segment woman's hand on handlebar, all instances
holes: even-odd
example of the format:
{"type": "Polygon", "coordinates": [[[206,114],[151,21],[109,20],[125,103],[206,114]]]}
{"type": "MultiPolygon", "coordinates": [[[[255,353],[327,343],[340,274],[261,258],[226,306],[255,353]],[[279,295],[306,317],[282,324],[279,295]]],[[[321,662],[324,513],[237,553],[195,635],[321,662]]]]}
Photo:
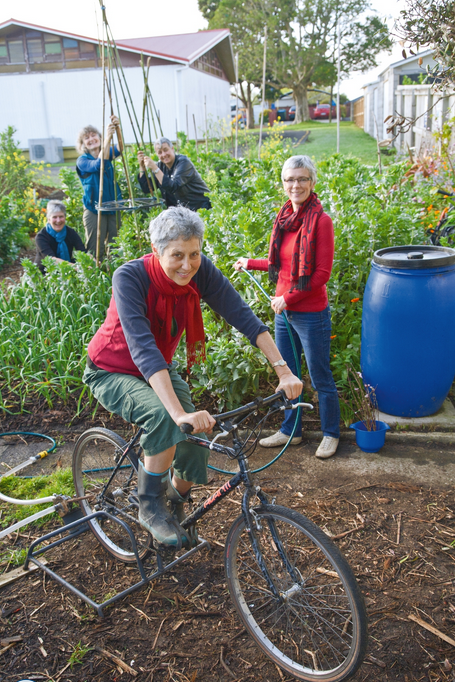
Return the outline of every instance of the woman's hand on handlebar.
{"type": "Polygon", "coordinates": [[[233,266],[236,271],[240,271],[241,268],[247,269],[249,259],[244,257],[242,257],[237,260],[237,262],[233,264],[233,266]]]}
{"type": "Polygon", "coordinates": [[[296,377],[288,368],[288,372],[283,372],[280,376],[280,381],[278,386],[277,391],[284,390],[286,397],[290,400],[296,399],[301,395],[303,387],[302,381],[296,377]]]}
{"type": "Polygon", "coordinates": [[[178,426],[185,423],[193,425],[193,433],[203,433],[201,432],[211,433],[216,423],[215,419],[211,416],[209,412],[204,410],[191,413],[186,413],[177,419],[176,422],[178,426]]]}

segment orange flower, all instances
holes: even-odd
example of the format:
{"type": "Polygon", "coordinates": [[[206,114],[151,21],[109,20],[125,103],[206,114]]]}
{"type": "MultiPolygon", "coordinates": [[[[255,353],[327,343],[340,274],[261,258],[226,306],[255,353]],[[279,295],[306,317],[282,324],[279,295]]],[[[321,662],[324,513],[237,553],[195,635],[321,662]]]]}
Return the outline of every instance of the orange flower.
{"type": "Polygon", "coordinates": [[[357,302],[361,299],[359,298],[354,298],[350,300],[352,301],[350,302],[355,303],[357,302]]]}
{"type": "Polygon", "coordinates": [[[335,354],[332,356],[335,358],[338,356],[335,354]]]}
{"type": "Polygon", "coordinates": [[[336,338],[336,335],[333,335],[329,338],[332,340],[336,338]]]}
{"type": "Polygon", "coordinates": [[[433,206],[432,204],[426,208],[428,209],[426,210],[431,211],[433,207],[433,206]]]}

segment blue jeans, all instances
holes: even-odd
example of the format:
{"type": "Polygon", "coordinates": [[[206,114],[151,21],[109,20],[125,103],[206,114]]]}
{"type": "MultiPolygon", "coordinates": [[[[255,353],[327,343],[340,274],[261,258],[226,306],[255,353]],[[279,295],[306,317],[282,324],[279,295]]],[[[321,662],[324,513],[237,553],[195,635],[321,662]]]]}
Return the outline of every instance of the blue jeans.
{"type": "MultiPolygon", "coordinates": [[[[306,312],[286,311],[286,313],[298,356],[301,360],[303,350],[311,381],[313,387],[318,393],[321,424],[323,435],[339,438],[340,407],[337,390],[330,367],[330,345],[331,325],[330,306],[319,312],[306,312]]],[[[283,315],[275,316],[275,340],[277,346],[293,373],[297,375],[297,370],[291,343],[283,315]]],[[[294,426],[297,410],[285,410],[285,417],[280,430],[286,435],[291,435],[294,426]]],[[[303,429],[300,419],[293,437],[300,436],[303,429]]]]}

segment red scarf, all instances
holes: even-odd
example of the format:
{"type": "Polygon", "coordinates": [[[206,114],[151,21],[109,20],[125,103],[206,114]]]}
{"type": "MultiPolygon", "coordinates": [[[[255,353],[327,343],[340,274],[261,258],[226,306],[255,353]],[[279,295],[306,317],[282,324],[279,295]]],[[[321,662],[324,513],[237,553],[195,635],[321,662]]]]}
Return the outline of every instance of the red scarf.
{"type": "Polygon", "coordinates": [[[151,330],[155,337],[157,345],[167,363],[172,361],[172,348],[175,344],[176,333],[172,334],[174,311],[178,297],[185,296],[185,308],[184,327],[186,331],[187,364],[189,369],[195,364],[205,360],[205,334],[199,296],[196,287],[191,281],[185,286],[178,285],[167,276],[156,257],[152,255],[144,258],[144,265],[149,276],[159,293],[156,302],[155,310],[151,322],[151,330]]]}
{"type": "Polygon", "coordinates": [[[318,219],[324,211],[316,193],[312,192],[306,201],[294,212],[291,200],[286,202],[278,214],[273,226],[268,258],[269,264],[268,268],[270,281],[277,283],[280,267],[280,251],[282,236],[282,230],[294,232],[299,231],[292,256],[291,269],[291,291],[296,289],[302,291],[311,289],[310,278],[314,270],[314,262],[318,219]]]}

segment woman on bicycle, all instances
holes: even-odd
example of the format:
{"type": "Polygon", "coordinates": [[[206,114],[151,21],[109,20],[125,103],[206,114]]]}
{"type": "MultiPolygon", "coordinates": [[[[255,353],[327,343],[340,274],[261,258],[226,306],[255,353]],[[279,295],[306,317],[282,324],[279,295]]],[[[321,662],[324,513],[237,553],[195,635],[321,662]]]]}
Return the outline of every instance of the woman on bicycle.
{"type": "Polygon", "coordinates": [[[183,502],[187,499],[193,482],[205,484],[207,480],[207,450],[187,442],[179,427],[184,423],[191,424],[195,433],[210,432],[216,422],[206,410],[194,411],[187,383],[180,378],[171,360],[185,330],[188,367],[204,360],[205,354],[203,321],[200,304],[201,299],[260,348],[275,369],[279,379],[278,389],[283,389],[290,400],[300,396],[302,385],[283,360],[268,331],[213,263],[201,253],[204,224],[197,214],[184,207],[170,207],[150,223],[152,253],[123,265],[114,272],[112,297],[105,321],[90,342],[84,380],[100,403],[108,410],[119,414],[127,421],[145,428],[141,443],[144,452],[144,464],[140,463],[138,478],[139,521],[161,545],[180,546],[185,534],[167,508],[167,498],[175,504],[177,518],[183,519],[183,502]],[[173,470],[172,481],[168,475],[172,464],[173,470]]]}
{"type": "MultiPolygon", "coordinates": [[[[317,179],[315,166],[307,155],[289,157],[283,165],[282,174],[283,187],[288,199],[277,215],[272,231],[268,259],[255,259],[241,258],[233,265],[237,271],[242,267],[246,269],[268,271],[270,280],[277,283],[276,293],[271,300],[271,306],[275,313],[275,335],[277,346],[288,365],[296,374],[296,366],[292,346],[283,316],[285,310],[299,358],[303,351],[313,387],[318,393],[323,438],[316,452],[316,457],[325,459],[335,454],[339,440],[340,409],[337,391],[330,367],[330,346],[331,324],[326,285],[330,277],[334,255],[334,234],[332,220],[324,211],[314,189],[317,179]]],[[[261,447],[277,447],[286,443],[294,428],[296,413],[290,410],[285,412],[285,418],[278,432],[260,441],[261,447]]],[[[300,420],[296,427],[292,445],[302,441],[302,425],[300,420]]]]}

